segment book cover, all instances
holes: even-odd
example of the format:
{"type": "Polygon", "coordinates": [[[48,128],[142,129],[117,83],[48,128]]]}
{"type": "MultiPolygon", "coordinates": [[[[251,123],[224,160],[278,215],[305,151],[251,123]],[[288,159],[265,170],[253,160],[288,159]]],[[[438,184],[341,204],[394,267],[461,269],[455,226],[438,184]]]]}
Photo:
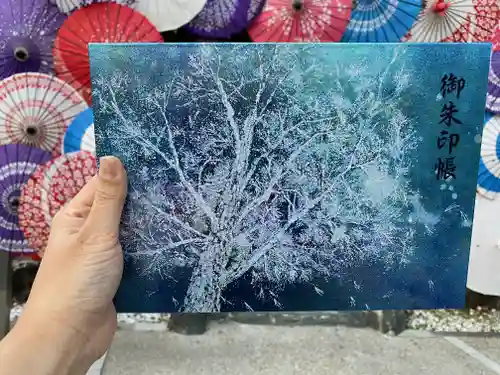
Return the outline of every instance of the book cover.
{"type": "Polygon", "coordinates": [[[486,44],[90,44],[90,55],[97,155],[115,155],[123,161],[129,175],[129,192],[122,221],[121,236],[126,268],[115,302],[118,311],[133,312],[303,311],[318,310],[463,308],[491,46],[486,44]]]}

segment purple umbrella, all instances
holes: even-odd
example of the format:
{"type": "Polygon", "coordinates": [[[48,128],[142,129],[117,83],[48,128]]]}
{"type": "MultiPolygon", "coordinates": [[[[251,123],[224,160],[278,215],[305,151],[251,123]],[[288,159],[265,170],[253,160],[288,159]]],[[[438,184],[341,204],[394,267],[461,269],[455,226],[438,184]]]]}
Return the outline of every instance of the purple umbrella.
{"type": "Polygon", "coordinates": [[[45,163],[51,159],[51,154],[43,150],[20,144],[9,144],[0,147],[0,251],[6,251],[16,253],[25,253],[34,252],[28,246],[18,225],[18,218],[17,209],[19,205],[20,192],[23,185],[27,181],[38,166],[45,163]]]}
{"type": "Polygon", "coordinates": [[[229,38],[233,35],[242,31],[246,28],[250,21],[251,13],[250,8],[252,0],[208,0],[201,12],[189,23],[184,27],[189,31],[196,35],[207,38],[229,38]]]}
{"type": "Polygon", "coordinates": [[[249,22],[249,23],[255,19],[262,11],[266,2],[266,0],[250,0],[250,3],[249,8],[247,14],[247,18],[249,22]]]}
{"type": "Polygon", "coordinates": [[[131,5],[135,3],[135,0],[50,0],[51,3],[57,5],[60,11],[67,14],[71,13],[73,10],[78,9],[82,7],[90,5],[94,3],[105,2],[113,1],[121,5],[131,5]]]}
{"type": "Polygon", "coordinates": [[[52,69],[52,46],[57,32],[66,18],[55,5],[46,0],[0,0],[0,79],[6,78],[14,74],[24,72],[35,72],[50,73],[52,69]]]}
{"type": "Polygon", "coordinates": [[[490,65],[490,70],[488,80],[488,92],[487,96],[486,105],[487,110],[495,114],[500,114],[500,50],[492,54],[490,65]]]}

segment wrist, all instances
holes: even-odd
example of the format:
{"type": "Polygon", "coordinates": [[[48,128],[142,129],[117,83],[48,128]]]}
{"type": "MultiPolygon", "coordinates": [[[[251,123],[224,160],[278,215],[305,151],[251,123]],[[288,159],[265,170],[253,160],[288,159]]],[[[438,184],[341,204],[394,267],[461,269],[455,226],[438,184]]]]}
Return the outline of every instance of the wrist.
{"type": "Polygon", "coordinates": [[[25,311],[9,334],[0,345],[0,367],[0,375],[9,374],[19,374],[30,373],[44,375],[84,375],[92,363],[85,358],[85,350],[86,344],[79,334],[66,327],[62,327],[48,317],[38,317],[25,311]]]}

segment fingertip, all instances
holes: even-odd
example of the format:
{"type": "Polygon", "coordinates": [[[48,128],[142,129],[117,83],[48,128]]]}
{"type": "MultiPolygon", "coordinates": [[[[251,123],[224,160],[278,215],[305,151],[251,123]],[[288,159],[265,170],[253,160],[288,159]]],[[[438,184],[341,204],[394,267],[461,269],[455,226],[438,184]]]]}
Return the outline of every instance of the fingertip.
{"type": "Polygon", "coordinates": [[[114,156],[104,156],[99,159],[99,164],[100,164],[98,173],[99,177],[105,180],[109,181],[122,180],[126,174],[124,167],[120,159],[114,156]]]}

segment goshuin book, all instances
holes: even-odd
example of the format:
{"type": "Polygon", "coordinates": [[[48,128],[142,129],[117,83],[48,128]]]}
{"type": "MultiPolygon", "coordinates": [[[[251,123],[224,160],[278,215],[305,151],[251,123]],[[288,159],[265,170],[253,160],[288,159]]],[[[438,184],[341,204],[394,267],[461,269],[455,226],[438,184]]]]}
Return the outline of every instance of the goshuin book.
{"type": "Polygon", "coordinates": [[[97,155],[115,155],[123,161],[129,176],[129,190],[120,233],[126,268],[115,302],[118,312],[196,312],[463,308],[465,301],[466,279],[491,45],[479,44],[214,44],[90,44],[90,55],[97,155]]]}

